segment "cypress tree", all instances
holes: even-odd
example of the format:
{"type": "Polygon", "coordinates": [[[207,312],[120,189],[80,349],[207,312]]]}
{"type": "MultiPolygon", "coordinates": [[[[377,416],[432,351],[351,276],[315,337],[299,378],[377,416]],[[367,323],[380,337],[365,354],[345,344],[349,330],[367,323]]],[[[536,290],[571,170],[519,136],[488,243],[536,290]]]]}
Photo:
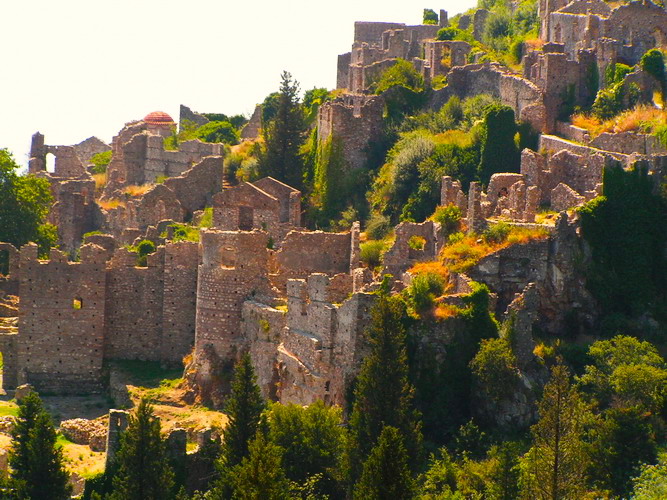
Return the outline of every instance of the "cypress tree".
{"type": "Polygon", "coordinates": [[[16,425],[12,433],[14,441],[9,456],[9,462],[13,470],[10,486],[18,498],[30,498],[48,500],[61,500],[69,497],[72,488],[68,483],[68,475],[64,467],[64,462],[61,450],[56,448],[56,432],[49,416],[45,410],[37,393],[31,391],[19,405],[19,411],[16,425]]]}
{"type": "Polygon", "coordinates": [[[296,188],[301,188],[302,184],[304,161],[301,154],[301,147],[305,141],[305,125],[304,114],[298,98],[299,88],[298,84],[289,72],[284,71],[281,76],[281,81],[276,112],[273,118],[265,127],[263,132],[266,144],[266,156],[260,170],[263,175],[271,176],[296,188]]]}
{"type": "Polygon", "coordinates": [[[514,139],[517,129],[514,111],[508,106],[495,104],[488,106],[485,113],[482,140],[481,158],[478,170],[478,177],[483,184],[487,185],[492,174],[502,172],[519,172],[520,166],[520,154],[514,139]]]}
{"type": "Polygon", "coordinates": [[[357,380],[353,410],[350,419],[350,440],[348,452],[350,481],[352,483],[359,477],[361,466],[375,444],[384,427],[389,425],[397,428],[405,440],[410,463],[417,468],[421,452],[422,437],[420,415],[413,407],[413,399],[414,389],[408,379],[405,320],[407,316],[405,304],[400,298],[381,295],[371,312],[371,324],[366,333],[372,350],[364,361],[357,380]]]}
{"type": "Polygon", "coordinates": [[[376,445],[371,451],[369,456],[363,466],[363,472],[360,479],[355,488],[354,499],[383,499],[400,500],[414,498],[414,484],[408,464],[408,456],[403,439],[398,429],[387,425],[382,431],[376,445]]]}
{"type": "Polygon", "coordinates": [[[110,498],[117,500],[161,500],[172,498],[174,482],[173,478],[174,474],[169,464],[166,449],[166,444],[160,433],[160,423],[158,418],[153,415],[153,410],[147,399],[142,399],[135,413],[129,417],[128,427],[120,437],[120,447],[116,457],[117,471],[113,479],[113,487],[114,491],[110,498]]]}

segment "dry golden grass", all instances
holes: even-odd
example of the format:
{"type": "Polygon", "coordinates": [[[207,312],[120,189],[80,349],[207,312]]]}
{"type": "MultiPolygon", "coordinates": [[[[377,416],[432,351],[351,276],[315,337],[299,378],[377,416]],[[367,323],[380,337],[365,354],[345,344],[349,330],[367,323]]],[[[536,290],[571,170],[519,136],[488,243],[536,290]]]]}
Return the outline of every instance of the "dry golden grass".
{"type": "Polygon", "coordinates": [[[594,138],[603,133],[618,133],[634,131],[648,132],[650,133],[659,126],[667,123],[667,111],[646,105],[641,105],[621,113],[613,118],[602,122],[597,118],[591,115],[581,114],[574,115],[571,122],[576,126],[588,130],[594,138]]]}
{"type": "Polygon", "coordinates": [[[525,53],[527,53],[531,51],[532,50],[539,50],[544,46],[545,42],[544,40],[537,38],[533,38],[531,39],[527,39],[524,41],[525,47],[525,53]]]}
{"type": "Polygon", "coordinates": [[[101,173],[93,174],[93,178],[95,182],[95,187],[96,191],[101,191],[102,188],[106,185],[107,181],[107,176],[106,172],[101,173]]]}
{"type": "Polygon", "coordinates": [[[124,189],[124,193],[130,196],[135,197],[143,195],[156,185],[149,182],[149,184],[137,185],[129,185],[124,189]]]}
{"type": "Polygon", "coordinates": [[[434,318],[439,321],[454,317],[458,315],[462,310],[452,304],[440,303],[434,308],[433,314],[434,318]]]}
{"type": "Polygon", "coordinates": [[[441,256],[444,265],[449,271],[459,273],[465,273],[482,259],[494,252],[512,245],[528,243],[533,240],[544,239],[548,238],[550,232],[545,228],[537,228],[512,226],[510,231],[506,238],[503,242],[499,243],[488,242],[483,238],[476,234],[466,235],[462,239],[443,248],[441,256]]]}
{"type": "Polygon", "coordinates": [[[102,201],[98,201],[98,205],[102,208],[106,210],[110,210],[115,209],[119,207],[125,207],[125,203],[120,200],[116,199],[110,199],[102,201]]]}

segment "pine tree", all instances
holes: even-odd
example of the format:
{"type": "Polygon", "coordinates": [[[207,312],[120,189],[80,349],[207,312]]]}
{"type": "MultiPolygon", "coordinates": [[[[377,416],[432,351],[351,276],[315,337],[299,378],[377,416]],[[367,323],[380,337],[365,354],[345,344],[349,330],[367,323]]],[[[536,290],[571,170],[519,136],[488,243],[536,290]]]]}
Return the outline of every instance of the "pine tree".
{"type": "Polygon", "coordinates": [[[376,444],[363,466],[363,471],[360,479],[355,488],[354,499],[383,499],[400,500],[413,498],[414,490],[414,484],[408,464],[408,456],[403,439],[398,429],[390,426],[384,427],[376,444]]]}
{"type": "Polygon", "coordinates": [[[14,439],[9,458],[9,462],[13,470],[10,485],[18,498],[29,498],[49,500],[61,500],[69,497],[72,488],[68,483],[68,475],[64,467],[64,462],[61,450],[56,448],[56,432],[49,416],[43,407],[41,400],[36,392],[31,392],[19,404],[19,411],[16,425],[12,433],[14,439]]]}
{"type": "Polygon", "coordinates": [[[375,444],[384,427],[389,425],[397,428],[405,439],[410,463],[416,467],[420,459],[422,441],[420,415],[413,407],[413,397],[414,389],[409,382],[406,346],[406,332],[404,324],[406,314],[405,303],[398,297],[380,296],[371,313],[371,324],[367,332],[371,351],[365,360],[358,376],[353,410],[350,419],[350,444],[348,451],[350,482],[352,483],[358,478],[362,464],[375,444]]]}
{"type": "Polygon", "coordinates": [[[305,141],[305,125],[304,114],[298,98],[299,88],[298,84],[289,72],[284,71],[281,76],[281,83],[279,92],[277,109],[273,118],[264,128],[264,136],[266,144],[266,155],[261,167],[261,174],[271,176],[296,188],[301,189],[304,163],[300,150],[305,141]]]}
{"type": "Polygon", "coordinates": [[[579,498],[584,490],[588,460],[584,438],[585,426],[591,417],[590,411],[583,401],[575,386],[570,385],[568,369],[560,363],[552,369],[551,379],[545,386],[542,399],[538,405],[539,421],[531,429],[533,443],[531,449],[523,460],[522,494],[524,498],[533,498],[541,500],[553,500],[579,498]]]}
{"type": "Polygon", "coordinates": [[[160,423],[147,399],[142,399],[135,413],[129,417],[128,427],[122,434],[120,440],[120,447],[116,457],[117,470],[113,480],[113,493],[110,497],[115,500],[162,500],[173,497],[174,476],[167,457],[165,441],[160,434],[160,423]]]}
{"type": "Polygon", "coordinates": [[[232,498],[242,500],[278,500],[290,498],[289,491],[289,482],[282,467],[282,449],[268,441],[264,433],[260,431],[248,447],[248,455],[233,470],[231,482],[233,486],[233,494],[232,498]]]}

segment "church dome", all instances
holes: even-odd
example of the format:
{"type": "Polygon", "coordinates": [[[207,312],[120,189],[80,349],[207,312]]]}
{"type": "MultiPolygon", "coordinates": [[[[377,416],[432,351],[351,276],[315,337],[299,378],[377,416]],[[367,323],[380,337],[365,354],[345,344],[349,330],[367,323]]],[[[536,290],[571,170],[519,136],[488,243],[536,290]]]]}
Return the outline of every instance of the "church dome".
{"type": "Polygon", "coordinates": [[[173,124],[174,120],[167,113],[160,111],[155,111],[148,114],[144,117],[143,121],[149,124],[158,125],[173,124]]]}

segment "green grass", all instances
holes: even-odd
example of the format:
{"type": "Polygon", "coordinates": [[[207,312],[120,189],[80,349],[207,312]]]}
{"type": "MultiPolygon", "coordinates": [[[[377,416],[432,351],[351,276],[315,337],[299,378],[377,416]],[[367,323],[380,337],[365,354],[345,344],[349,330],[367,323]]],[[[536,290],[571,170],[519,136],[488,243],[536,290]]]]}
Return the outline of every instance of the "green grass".
{"type": "Polygon", "coordinates": [[[163,369],[158,362],[134,360],[113,361],[113,366],[125,373],[129,377],[132,384],[142,387],[155,388],[163,386],[163,383],[176,385],[180,379],[182,373],[182,369],[163,369]]]}
{"type": "Polygon", "coordinates": [[[16,403],[12,401],[0,401],[0,416],[12,416],[16,417],[18,414],[18,407],[16,403]]]}

